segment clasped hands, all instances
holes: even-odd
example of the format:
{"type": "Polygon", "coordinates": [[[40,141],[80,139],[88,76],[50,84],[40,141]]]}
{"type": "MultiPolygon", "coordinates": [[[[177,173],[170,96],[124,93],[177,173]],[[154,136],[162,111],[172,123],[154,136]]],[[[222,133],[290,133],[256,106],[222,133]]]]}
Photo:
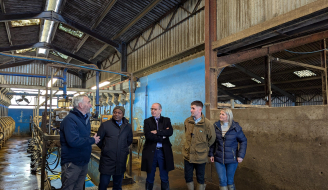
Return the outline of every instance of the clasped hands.
{"type": "Polygon", "coordinates": [[[95,140],[95,144],[98,144],[100,141],[100,136],[97,136],[97,132],[93,137],[95,140]]]}
{"type": "MultiPolygon", "coordinates": [[[[154,130],[150,132],[153,134],[157,134],[157,130],[154,130]]],[[[164,139],[167,137],[163,136],[163,140],[164,139]]],[[[170,127],[165,128],[168,130],[169,128],[170,127]]]]}

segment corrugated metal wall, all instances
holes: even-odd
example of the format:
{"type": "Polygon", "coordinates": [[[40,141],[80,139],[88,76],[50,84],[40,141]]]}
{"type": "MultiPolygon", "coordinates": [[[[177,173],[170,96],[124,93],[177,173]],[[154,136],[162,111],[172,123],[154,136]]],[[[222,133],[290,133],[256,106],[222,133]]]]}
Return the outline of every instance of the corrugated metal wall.
{"type": "Polygon", "coordinates": [[[230,35],[241,31],[268,20],[296,9],[305,5],[317,1],[315,0],[217,0],[217,40],[224,38],[230,35]]]}
{"type": "MultiPolygon", "coordinates": [[[[150,41],[147,45],[145,39],[147,40],[153,28],[149,29],[142,34],[143,37],[136,38],[127,44],[128,62],[128,72],[134,72],[173,56],[193,47],[203,44],[205,39],[204,28],[204,10],[200,10],[199,12],[175,27],[163,34],[164,30],[160,27],[166,28],[173,14],[174,13],[169,14],[156,25],[150,37],[151,43],[150,41]],[[151,40],[156,37],[157,39],[151,40]]],[[[189,13],[181,8],[179,8],[170,25],[173,26],[189,16],[189,13]]],[[[112,55],[102,64],[109,65],[109,62],[115,63],[104,70],[120,71],[120,62],[116,56],[112,62],[112,55]]],[[[191,13],[197,4],[198,0],[189,0],[182,6],[191,13]]],[[[106,73],[102,73],[100,81],[107,80],[113,77],[111,80],[114,84],[120,76],[106,73]]],[[[96,81],[95,77],[91,77],[86,84],[87,88],[95,85],[96,81]]],[[[199,5],[197,10],[202,9],[205,4],[205,0],[202,0],[199,5]]]]}
{"type": "MultiPolygon", "coordinates": [[[[200,11],[200,12],[174,28],[152,41],[146,45],[143,45],[147,42],[143,38],[135,39],[128,44],[128,72],[134,72],[145,67],[149,66],[174,55],[191,47],[204,43],[205,36],[204,33],[204,11],[200,11]],[[132,52],[132,48],[136,47],[136,50],[132,52]]],[[[177,12],[170,26],[172,26],[190,15],[186,11],[180,8],[177,12]]],[[[198,0],[190,0],[182,6],[191,12],[192,12],[198,0]]],[[[168,24],[170,20],[173,12],[159,22],[160,25],[165,28],[168,24]]],[[[163,29],[158,25],[156,25],[152,34],[151,39],[162,33],[163,29]]],[[[142,34],[145,39],[148,39],[152,29],[151,28],[142,34]]],[[[198,9],[204,6],[205,1],[203,0],[199,5],[198,9]]]]}
{"type": "MultiPolygon", "coordinates": [[[[27,85],[36,86],[45,86],[46,80],[45,78],[28,77],[24,77],[14,76],[5,75],[4,78],[7,82],[7,84],[27,85]]],[[[33,63],[31,64],[14,67],[3,69],[1,69],[1,71],[12,72],[23,73],[36,74],[40,74],[45,75],[46,73],[46,65],[44,64],[37,63],[33,63]]],[[[81,88],[82,86],[82,80],[78,77],[69,73],[67,75],[67,87],[70,88],[81,88]]],[[[62,86],[62,81],[58,79],[54,86],[62,86]]],[[[60,71],[56,74],[58,75],[62,75],[63,73],[64,72],[60,71]]],[[[51,74],[50,67],[48,71],[50,77],[50,72],[51,74]]],[[[56,69],[53,70],[56,71],[56,69]]]]}

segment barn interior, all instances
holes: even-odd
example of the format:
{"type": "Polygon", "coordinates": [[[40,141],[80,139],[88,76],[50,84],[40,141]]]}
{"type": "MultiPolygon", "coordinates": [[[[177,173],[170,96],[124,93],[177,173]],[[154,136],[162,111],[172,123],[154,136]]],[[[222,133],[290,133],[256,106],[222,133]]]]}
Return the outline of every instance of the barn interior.
{"type": "MultiPolygon", "coordinates": [[[[204,103],[203,114],[212,122],[219,121],[221,108],[231,108],[235,121],[239,122],[248,140],[247,154],[243,162],[239,164],[235,177],[236,189],[251,190],[269,189],[278,190],[327,189],[326,183],[328,166],[326,153],[328,149],[328,109],[327,105],[328,93],[327,70],[328,0],[300,0],[296,1],[274,0],[135,0],[0,0],[0,172],[0,189],[61,189],[60,172],[60,137],[58,129],[62,120],[67,116],[72,108],[71,100],[76,95],[87,95],[92,102],[91,136],[98,132],[100,124],[112,118],[113,107],[120,105],[125,108],[125,116],[132,125],[133,137],[123,181],[123,189],[144,189],[147,174],[140,169],[143,145],[145,141],[143,130],[145,119],[151,117],[150,109],[153,103],[161,103],[163,116],[170,117],[174,132],[171,138],[175,170],[170,173],[170,189],[188,189],[184,179],[184,160],[181,148],[185,141],[185,119],[190,117],[190,102],[198,100],[204,103]]],[[[93,145],[84,189],[96,189],[99,184],[99,160],[101,149],[93,145]]],[[[219,179],[213,162],[206,164],[205,180],[207,184],[206,189],[219,189],[219,179]]],[[[160,179],[157,173],[154,189],[160,189],[160,179]]]]}

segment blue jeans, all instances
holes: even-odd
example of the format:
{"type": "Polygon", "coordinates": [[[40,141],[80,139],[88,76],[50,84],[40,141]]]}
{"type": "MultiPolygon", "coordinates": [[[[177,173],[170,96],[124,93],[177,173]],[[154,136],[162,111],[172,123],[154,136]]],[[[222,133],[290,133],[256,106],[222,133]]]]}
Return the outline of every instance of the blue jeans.
{"type": "Polygon", "coordinates": [[[238,163],[224,164],[218,163],[220,162],[215,162],[215,165],[217,173],[219,177],[219,180],[220,186],[224,187],[225,186],[234,184],[234,175],[238,165],[238,163]]]}
{"type": "Polygon", "coordinates": [[[166,171],[165,166],[165,160],[164,156],[163,151],[162,149],[156,149],[154,154],[152,166],[151,173],[147,173],[147,180],[146,178],[147,183],[154,183],[155,174],[157,165],[158,164],[160,172],[160,178],[162,182],[167,183],[169,182],[168,175],[168,171],[166,171]]]}
{"type": "Polygon", "coordinates": [[[193,174],[194,168],[196,171],[196,178],[198,183],[200,184],[204,184],[205,182],[204,175],[205,177],[205,169],[206,163],[200,164],[192,163],[188,162],[190,161],[184,160],[184,167],[185,177],[186,183],[193,182],[193,174]]]}
{"type": "Polygon", "coordinates": [[[113,175],[100,174],[100,181],[99,183],[98,190],[106,190],[110,182],[112,176],[113,176],[113,188],[111,189],[116,190],[122,190],[122,182],[124,174],[120,175],[113,175]]]}

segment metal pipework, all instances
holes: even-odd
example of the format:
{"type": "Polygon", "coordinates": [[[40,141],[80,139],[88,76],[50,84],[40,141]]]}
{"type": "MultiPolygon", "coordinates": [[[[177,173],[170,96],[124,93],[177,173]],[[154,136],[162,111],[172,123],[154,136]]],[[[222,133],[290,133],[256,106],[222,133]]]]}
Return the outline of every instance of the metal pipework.
{"type": "Polygon", "coordinates": [[[13,118],[11,117],[1,117],[0,120],[0,148],[2,148],[2,147],[7,140],[11,137],[15,129],[15,122],[13,118]]]}

